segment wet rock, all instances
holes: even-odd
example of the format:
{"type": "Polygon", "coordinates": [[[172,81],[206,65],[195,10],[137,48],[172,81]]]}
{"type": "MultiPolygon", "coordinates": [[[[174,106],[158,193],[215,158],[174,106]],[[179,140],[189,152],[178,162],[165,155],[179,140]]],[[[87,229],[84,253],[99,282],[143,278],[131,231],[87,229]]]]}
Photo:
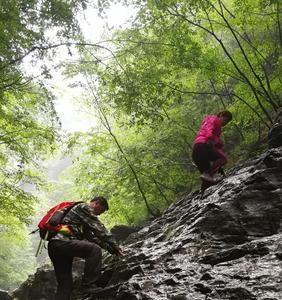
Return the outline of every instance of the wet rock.
{"type": "MultiPolygon", "coordinates": [[[[55,300],[56,281],[54,272],[50,265],[45,265],[40,268],[36,270],[38,271],[34,275],[30,275],[26,281],[17,289],[12,293],[12,299],[15,300],[55,300]]],[[[75,288],[80,286],[77,279],[80,278],[83,268],[84,264],[82,260],[76,260],[73,265],[73,275],[75,283],[75,288]]]]}
{"type": "Polygon", "coordinates": [[[201,280],[207,281],[213,279],[214,279],[209,273],[205,273],[200,279],[201,280]]]}
{"type": "Polygon", "coordinates": [[[169,299],[174,300],[187,300],[188,299],[186,295],[187,294],[185,294],[181,293],[183,294],[178,294],[169,296],[169,299]]]}
{"type": "Polygon", "coordinates": [[[0,291],[0,300],[11,300],[12,299],[10,295],[9,295],[7,291],[1,290],[0,291]]]}
{"type": "Polygon", "coordinates": [[[206,264],[215,265],[222,262],[231,261],[250,254],[253,255],[263,256],[269,253],[269,249],[267,247],[260,243],[256,244],[257,243],[248,243],[241,246],[234,247],[225,251],[218,252],[214,254],[210,255],[204,256],[200,259],[200,262],[206,264]]]}
{"type": "Polygon", "coordinates": [[[195,286],[195,290],[201,292],[203,294],[208,294],[212,292],[211,288],[208,287],[201,283],[198,283],[193,286],[195,286]]]}
{"type": "MultiPolygon", "coordinates": [[[[128,236],[125,248],[127,255],[120,259],[107,255],[104,260],[104,267],[97,284],[100,288],[92,293],[92,299],[107,300],[165,300],[169,299],[180,300],[192,299],[197,300],[251,300],[282,299],[281,279],[282,235],[282,147],[276,147],[230,171],[227,177],[218,185],[208,188],[202,200],[199,191],[184,196],[168,208],[164,214],[140,230],[128,236]]],[[[15,293],[18,300],[53,300],[55,283],[53,270],[40,270],[21,287],[21,293],[15,293]]],[[[76,295],[79,285],[75,285],[74,295],[76,295]]]]}
{"type": "Polygon", "coordinates": [[[218,289],[217,292],[223,299],[242,300],[242,299],[247,300],[256,300],[257,298],[256,296],[251,293],[246,289],[241,287],[233,287],[235,288],[230,288],[218,289]]]}
{"type": "Polygon", "coordinates": [[[273,128],[270,131],[268,136],[269,144],[269,148],[274,148],[282,146],[282,109],[281,107],[278,111],[273,128]]]}
{"type": "Polygon", "coordinates": [[[115,225],[111,230],[112,235],[115,237],[116,241],[117,241],[120,243],[126,240],[130,234],[136,232],[142,228],[138,227],[135,227],[123,225],[115,225]]]}

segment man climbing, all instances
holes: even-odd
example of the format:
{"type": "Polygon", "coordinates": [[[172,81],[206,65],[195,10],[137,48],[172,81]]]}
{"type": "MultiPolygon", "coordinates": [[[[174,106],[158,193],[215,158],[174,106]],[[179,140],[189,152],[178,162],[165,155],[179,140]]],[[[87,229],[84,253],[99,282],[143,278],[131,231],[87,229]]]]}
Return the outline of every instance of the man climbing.
{"type": "Polygon", "coordinates": [[[70,300],[72,289],[72,264],[74,257],[85,258],[84,274],[82,280],[82,287],[85,298],[95,287],[95,283],[100,273],[102,258],[102,247],[112,254],[120,256],[124,256],[123,252],[113,239],[104,226],[99,220],[97,216],[109,209],[107,201],[104,197],[99,196],[93,198],[89,204],[84,203],[80,203],[73,207],[66,215],[63,220],[63,224],[67,226],[69,233],[65,234],[59,233],[49,241],[48,248],[48,254],[53,264],[58,285],[55,300],[70,300]]]}
{"type": "Polygon", "coordinates": [[[231,112],[227,111],[222,111],[216,115],[209,115],[205,117],[202,123],[195,139],[193,147],[192,158],[197,167],[201,174],[200,178],[202,179],[202,191],[209,186],[216,183],[216,179],[214,177],[215,173],[219,172],[225,175],[222,168],[227,162],[227,157],[224,151],[223,143],[220,138],[221,132],[221,128],[226,125],[232,120],[232,116],[231,112]]]}

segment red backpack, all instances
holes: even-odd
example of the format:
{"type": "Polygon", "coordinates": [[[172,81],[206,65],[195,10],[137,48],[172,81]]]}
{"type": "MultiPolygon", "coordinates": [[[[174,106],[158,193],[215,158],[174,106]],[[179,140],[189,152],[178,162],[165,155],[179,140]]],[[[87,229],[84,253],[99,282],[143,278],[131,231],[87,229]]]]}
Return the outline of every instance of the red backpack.
{"type": "Polygon", "coordinates": [[[60,232],[63,226],[65,226],[63,223],[62,225],[63,219],[66,215],[74,206],[84,202],[63,202],[51,208],[47,213],[40,221],[38,224],[38,229],[34,230],[31,234],[37,232],[35,231],[39,231],[39,232],[41,239],[36,252],[35,256],[37,257],[41,252],[46,240],[50,240],[53,237],[59,232],[60,232]]]}
{"type": "Polygon", "coordinates": [[[45,240],[49,240],[53,237],[62,229],[63,225],[62,223],[63,219],[70,210],[76,205],[81,203],[83,202],[63,202],[51,208],[47,213],[40,221],[38,224],[40,237],[45,240]]]}

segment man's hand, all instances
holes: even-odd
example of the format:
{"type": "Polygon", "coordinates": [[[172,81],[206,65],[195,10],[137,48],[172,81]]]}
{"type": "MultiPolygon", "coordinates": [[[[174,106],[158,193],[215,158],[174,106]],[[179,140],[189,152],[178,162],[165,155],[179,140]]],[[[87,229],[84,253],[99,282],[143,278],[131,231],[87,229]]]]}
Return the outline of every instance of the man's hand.
{"type": "Polygon", "coordinates": [[[108,247],[107,248],[108,252],[109,252],[114,255],[121,257],[124,257],[126,254],[125,253],[117,244],[113,243],[108,243],[108,247]]]}
{"type": "Polygon", "coordinates": [[[117,256],[122,257],[123,257],[127,254],[120,248],[117,248],[117,256]]]}

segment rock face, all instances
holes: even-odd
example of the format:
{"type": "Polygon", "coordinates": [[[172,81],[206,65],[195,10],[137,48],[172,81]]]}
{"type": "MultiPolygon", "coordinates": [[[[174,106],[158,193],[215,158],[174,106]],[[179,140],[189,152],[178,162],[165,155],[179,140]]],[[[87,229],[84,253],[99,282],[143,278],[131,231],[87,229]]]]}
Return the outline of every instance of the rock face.
{"type": "MultiPolygon", "coordinates": [[[[55,300],[55,296],[56,286],[57,285],[53,268],[49,265],[45,265],[40,268],[36,270],[38,271],[34,275],[30,275],[26,281],[16,290],[12,294],[12,300],[55,300]]],[[[83,271],[84,264],[82,260],[78,260],[73,262],[73,277],[75,282],[74,287],[77,290],[79,287],[77,285],[79,281],[78,279],[81,275],[83,271]]],[[[2,300],[1,296],[0,300],[2,300]]]]}
{"type": "Polygon", "coordinates": [[[179,299],[224,299],[241,300],[256,299],[267,300],[282,299],[282,179],[282,147],[270,150],[265,154],[234,169],[223,182],[208,189],[202,201],[198,192],[182,198],[176,203],[169,207],[162,217],[155,220],[151,224],[129,238],[127,247],[128,255],[124,259],[109,263],[101,277],[101,285],[106,283],[106,288],[93,293],[93,299],[118,299],[122,300],[141,299],[179,299]]]}
{"type": "Polygon", "coordinates": [[[277,118],[276,116],[275,122],[273,127],[270,131],[268,136],[269,144],[269,148],[273,148],[282,146],[282,109],[281,107],[278,111],[277,118]]]}
{"type": "Polygon", "coordinates": [[[7,291],[0,290],[0,300],[10,300],[11,298],[7,291]]]}
{"type": "Polygon", "coordinates": [[[140,230],[142,228],[140,227],[132,227],[124,225],[116,225],[111,229],[111,233],[114,237],[117,242],[120,243],[127,239],[129,235],[140,230]]]}
{"type": "MultiPolygon", "coordinates": [[[[163,215],[139,231],[130,235],[125,242],[127,254],[122,260],[111,256],[105,256],[103,271],[98,283],[100,287],[96,289],[88,300],[100,299],[107,300],[117,299],[122,300],[220,300],[282,300],[282,147],[276,147],[230,171],[228,175],[221,183],[207,189],[202,200],[198,191],[184,197],[169,207],[163,215]]],[[[52,271],[40,270],[13,294],[13,299],[24,300],[53,300],[55,282],[52,271]]],[[[74,300],[77,293],[77,287],[74,292],[74,300]]]]}

